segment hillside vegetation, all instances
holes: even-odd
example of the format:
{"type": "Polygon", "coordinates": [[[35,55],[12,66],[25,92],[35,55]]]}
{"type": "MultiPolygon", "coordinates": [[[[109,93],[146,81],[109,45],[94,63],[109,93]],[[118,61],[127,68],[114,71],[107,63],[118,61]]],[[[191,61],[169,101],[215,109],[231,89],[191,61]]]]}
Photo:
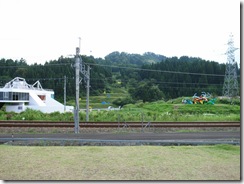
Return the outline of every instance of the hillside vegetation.
{"type": "MultiPolygon", "coordinates": [[[[240,98],[222,99],[218,99],[215,105],[185,105],[181,103],[184,97],[191,98],[196,92],[199,96],[202,92],[210,93],[214,97],[222,96],[225,70],[226,65],[217,62],[204,60],[200,58],[194,58],[186,56],[169,58],[164,56],[148,52],[142,55],[138,54],[131,54],[123,52],[114,52],[107,55],[104,59],[91,56],[81,56],[83,62],[87,63],[92,67],[91,72],[89,108],[91,109],[90,118],[91,121],[139,121],[144,117],[148,121],[200,121],[204,120],[209,121],[240,121],[240,98]],[[122,107],[121,111],[101,111],[105,109],[108,110],[109,105],[116,108],[122,107]]],[[[36,64],[28,65],[24,59],[14,61],[10,59],[0,59],[0,86],[5,86],[3,85],[16,77],[20,77],[25,78],[28,83],[32,84],[38,80],[41,82],[43,88],[53,89],[55,93],[55,97],[58,101],[63,102],[64,96],[64,76],[66,76],[67,82],[66,88],[67,100],[67,105],[71,105],[75,106],[75,94],[74,59],[61,57],[57,60],[53,60],[43,64],[36,64]]],[[[73,121],[73,113],[68,113],[64,114],[54,113],[48,115],[44,115],[38,111],[33,114],[32,110],[18,114],[10,113],[6,113],[3,108],[0,112],[0,119],[53,120],[64,120],[73,121]]],[[[86,106],[86,84],[84,80],[81,80],[80,89],[80,108],[85,110],[86,106]]],[[[85,120],[85,113],[84,110],[80,113],[81,122],[85,120]]],[[[237,72],[239,85],[240,83],[240,68],[237,72]]]]}
{"type": "MultiPolygon", "coordinates": [[[[227,99],[223,100],[218,99],[214,105],[206,104],[182,104],[183,97],[171,100],[166,102],[164,101],[149,102],[143,103],[142,101],[134,104],[129,104],[125,105],[119,110],[110,110],[106,107],[111,104],[103,104],[97,103],[96,98],[99,102],[107,99],[107,102],[112,99],[102,96],[92,97],[95,103],[91,103],[90,107],[89,120],[98,122],[103,121],[118,121],[120,122],[137,121],[151,122],[156,121],[240,121],[240,99],[231,100],[232,102],[227,99]],[[91,107],[98,107],[94,108],[91,107]]],[[[73,113],[62,113],[56,112],[48,114],[45,114],[41,112],[28,109],[27,111],[21,113],[7,112],[3,110],[0,111],[0,120],[40,120],[63,121],[74,121],[74,117],[73,113]]],[[[86,121],[86,114],[85,109],[80,111],[80,121],[86,121]]],[[[85,108],[85,102],[83,102],[81,108],[85,108]]]]}
{"type": "MultiPolygon", "coordinates": [[[[91,65],[90,97],[92,102],[92,96],[101,97],[98,101],[105,100],[109,100],[110,103],[114,102],[115,105],[123,105],[135,102],[141,100],[144,102],[151,102],[161,100],[167,101],[171,99],[183,96],[191,96],[196,93],[208,92],[215,96],[221,96],[223,88],[225,69],[226,65],[217,62],[204,60],[200,58],[194,58],[186,56],[169,58],[164,56],[148,52],[142,55],[138,54],[131,54],[123,52],[114,52],[107,55],[104,59],[91,56],[81,56],[83,62],[91,65]],[[104,94],[110,94],[109,99],[103,99],[104,94]],[[120,96],[122,89],[125,95],[120,96]],[[116,89],[120,94],[116,94],[116,89]]],[[[62,102],[64,91],[64,76],[66,76],[67,82],[66,88],[67,90],[67,100],[74,100],[75,92],[74,59],[61,57],[59,59],[49,61],[44,64],[36,64],[28,65],[24,59],[14,61],[11,59],[0,59],[0,86],[4,86],[9,81],[16,77],[20,77],[25,78],[30,85],[39,80],[44,88],[53,89],[55,93],[55,98],[62,102]]],[[[80,95],[82,101],[86,94],[86,84],[84,80],[81,80],[80,89],[80,95]]],[[[240,82],[240,68],[237,72],[238,78],[238,82],[240,82]]]]}

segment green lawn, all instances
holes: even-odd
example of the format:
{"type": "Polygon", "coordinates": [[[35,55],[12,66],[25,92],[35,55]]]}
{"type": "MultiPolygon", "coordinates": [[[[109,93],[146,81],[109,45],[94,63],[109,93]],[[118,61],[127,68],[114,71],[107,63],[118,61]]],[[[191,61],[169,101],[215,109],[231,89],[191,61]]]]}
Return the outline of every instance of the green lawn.
{"type": "Polygon", "coordinates": [[[93,146],[71,147],[43,147],[9,146],[1,145],[0,148],[0,179],[3,180],[240,180],[240,147],[228,145],[204,146],[127,146],[115,147],[111,146],[97,147],[93,146]]]}

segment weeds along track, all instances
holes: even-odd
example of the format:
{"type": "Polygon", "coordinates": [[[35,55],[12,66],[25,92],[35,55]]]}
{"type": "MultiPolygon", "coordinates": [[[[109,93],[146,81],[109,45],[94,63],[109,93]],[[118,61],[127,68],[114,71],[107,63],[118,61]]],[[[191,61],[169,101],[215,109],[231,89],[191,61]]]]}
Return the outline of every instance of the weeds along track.
{"type": "MultiPolygon", "coordinates": [[[[129,128],[127,127],[136,128],[145,128],[149,127],[158,128],[178,128],[183,127],[188,128],[193,127],[195,128],[200,127],[198,128],[205,127],[240,127],[240,122],[236,121],[232,121],[234,122],[80,122],[79,125],[80,127],[85,128],[129,128]]],[[[49,127],[66,128],[64,127],[70,128],[74,127],[74,122],[69,122],[65,121],[61,122],[61,121],[56,122],[52,121],[28,121],[2,120],[4,121],[0,121],[0,127],[43,127],[41,128],[49,127]]]]}

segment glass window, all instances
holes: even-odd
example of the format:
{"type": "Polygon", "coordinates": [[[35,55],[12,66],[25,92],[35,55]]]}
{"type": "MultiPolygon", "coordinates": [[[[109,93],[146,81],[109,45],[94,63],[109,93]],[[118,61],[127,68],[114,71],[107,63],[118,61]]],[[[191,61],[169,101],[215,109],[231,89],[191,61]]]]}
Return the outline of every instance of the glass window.
{"type": "Polygon", "coordinates": [[[0,100],[9,100],[14,101],[23,100],[28,101],[29,99],[29,93],[12,92],[11,92],[0,92],[0,100]]]}
{"type": "Polygon", "coordinates": [[[3,95],[4,93],[3,98],[5,100],[9,100],[9,92],[4,92],[3,95]]]}
{"type": "Polygon", "coordinates": [[[12,95],[12,100],[16,101],[20,98],[18,98],[19,94],[18,96],[19,93],[17,92],[13,92],[12,95]]]}

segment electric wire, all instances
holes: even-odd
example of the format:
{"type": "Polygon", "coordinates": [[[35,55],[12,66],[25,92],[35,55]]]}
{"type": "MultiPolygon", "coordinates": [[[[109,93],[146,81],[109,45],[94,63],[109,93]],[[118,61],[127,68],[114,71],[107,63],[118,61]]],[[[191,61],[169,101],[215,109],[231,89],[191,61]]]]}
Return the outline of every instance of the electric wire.
{"type": "MultiPolygon", "coordinates": [[[[84,63],[93,66],[97,66],[113,68],[125,69],[141,71],[151,72],[168,73],[176,74],[189,75],[193,75],[208,76],[219,77],[223,77],[226,75],[220,74],[209,74],[201,73],[185,72],[175,71],[163,70],[147,69],[135,67],[122,66],[116,65],[108,65],[93,63],[84,63]]],[[[32,67],[36,67],[45,66],[43,67],[52,66],[59,66],[70,65],[71,67],[73,66],[69,63],[61,63],[57,64],[51,64],[39,65],[15,66],[0,66],[0,70],[2,68],[23,68],[32,67]]],[[[240,77],[240,75],[236,76],[239,77],[240,77]]]]}
{"type": "Polygon", "coordinates": [[[199,73],[183,72],[175,71],[161,70],[147,69],[132,67],[120,66],[112,65],[108,65],[100,64],[88,63],[93,66],[98,66],[109,67],[113,68],[128,69],[143,71],[153,72],[168,73],[180,74],[189,75],[197,75],[212,76],[224,77],[226,75],[216,74],[209,74],[199,73]]]}
{"type": "MultiPolygon", "coordinates": [[[[150,72],[169,73],[179,74],[190,75],[196,75],[212,77],[225,77],[225,75],[215,74],[193,73],[191,72],[169,71],[167,70],[160,70],[148,69],[133,67],[111,65],[107,65],[94,63],[84,63],[86,64],[94,66],[108,67],[113,68],[126,69],[133,70],[150,72]]],[[[196,83],[176,82],[168,82],[157,80],[155,80],[157,81],[152,83],[161,85],[166,84],[185,85],[191,85],[195,87],[201,85],[206,85],[210,86],[214,85],[217,86],[221,86],[224,84],[214,83],[196,83]]],[[[63,66],[68,65],[72,67],[73,66],[69,63],[60,63],[56,64],[51,64],[37,65],[13,66],[0,66],[0,70],[2,68],[6,69],[7,68],[23,68],[37,66],[37,67],[44,66],[44,67],[49,66],[63,66]]],[[[64,80],[64,78],[62,77],[56,77],[52,78],[26,78],[26,81],[31,81],[38,80],[42,81],[59,80],[64,80]]],[[[111,79],[114,77],[106,77],[102,79],[100,78],[91,78],[92,81],[101,80],[111,79]]],[[[164,88],[190,88],[188,87],[183,87],[185,86],[178,87],[173,86],[169,87],[161,87],[164,88]]],[[[67,77],[66,81],[70,80],[74,80],[74,77],[67,77]]],[[[123,80],[123,82],[128,82],[128,80],[123,80]]],[[[219,88],[213,88],[216,89],[221,89],[219,88]]],[[[2,81],[0,81],[0,82],[4,82],[2,81]]],[[[241,76],[236,76],[239,77],[241,76]]]]}

